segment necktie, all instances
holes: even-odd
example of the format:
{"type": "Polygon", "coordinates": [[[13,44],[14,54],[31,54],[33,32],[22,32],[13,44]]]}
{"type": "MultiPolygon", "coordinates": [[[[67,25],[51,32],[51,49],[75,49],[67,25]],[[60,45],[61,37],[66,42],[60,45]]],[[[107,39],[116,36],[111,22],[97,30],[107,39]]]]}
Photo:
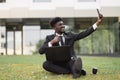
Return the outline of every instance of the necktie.
{"type": "Polygon", "coordinates": [[[61,46],[65,44],[64,43],[62,37],[63,36],[59,36],[61,44],[61,46]]]}

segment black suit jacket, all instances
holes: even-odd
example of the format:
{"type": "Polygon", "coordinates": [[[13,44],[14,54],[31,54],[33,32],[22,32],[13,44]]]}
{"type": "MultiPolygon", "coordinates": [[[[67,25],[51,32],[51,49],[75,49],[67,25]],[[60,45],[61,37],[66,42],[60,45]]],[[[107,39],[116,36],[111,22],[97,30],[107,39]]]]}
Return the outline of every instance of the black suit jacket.
{"type": "MultiPolygon", "coordinates": [[[[83,38],[84,38],[89,35],[96,30],[93,29],[93,27],[89,27],[88,29],[80,33],[76,34],[72,33],[73,32],[69,32],[65,33],[67,32],[64,33],[65,41],[65,45],[67,45],[71,46],[71,50],[70,48],[71,52],[71,57],[72,57],[76,58],[76,54],[75,54],[73,46],[75,41],[79,40],[83,38]]],[[[53,38],[57,35],[53,34],[51,35],[49,35],[47,36],[45,41],[43,45],[39,50],[40,55],[41,54],[45,53],[45,48],[48,47],[48,43],[53,39],[55,39],[53,38]]],[[[51,46],[59,46],[59,43],[56,43],[51,46]]]]}

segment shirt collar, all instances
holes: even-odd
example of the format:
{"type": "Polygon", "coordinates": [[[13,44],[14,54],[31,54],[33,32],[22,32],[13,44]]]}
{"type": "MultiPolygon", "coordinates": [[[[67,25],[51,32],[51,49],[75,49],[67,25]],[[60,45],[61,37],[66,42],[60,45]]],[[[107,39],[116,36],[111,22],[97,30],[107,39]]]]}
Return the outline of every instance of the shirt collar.
{"type": "Polygon", "coordinates": [[[63,36],[63,34],[59,35],[61,34],[55,33],[57,36],[63,36]]]}

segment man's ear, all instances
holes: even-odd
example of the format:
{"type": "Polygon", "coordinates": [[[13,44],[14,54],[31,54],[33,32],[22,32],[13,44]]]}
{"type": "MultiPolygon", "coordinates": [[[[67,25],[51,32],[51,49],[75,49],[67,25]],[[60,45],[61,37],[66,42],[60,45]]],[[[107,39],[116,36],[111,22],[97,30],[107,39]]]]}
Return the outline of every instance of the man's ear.
{"type": "Polygon", "coordinates": [[[51,26],[52,29],[54,29],[54,26],[51,26]]]}
{"type": "Polygon", "coordinates": [[[56,30],[56,27],[53,27],[54,30],[56,30]]]}
{"type": "Polygon", "coordinates": [[[54,24],[53,29],[56,29],[56,25],[55,26],[54,24]]]}

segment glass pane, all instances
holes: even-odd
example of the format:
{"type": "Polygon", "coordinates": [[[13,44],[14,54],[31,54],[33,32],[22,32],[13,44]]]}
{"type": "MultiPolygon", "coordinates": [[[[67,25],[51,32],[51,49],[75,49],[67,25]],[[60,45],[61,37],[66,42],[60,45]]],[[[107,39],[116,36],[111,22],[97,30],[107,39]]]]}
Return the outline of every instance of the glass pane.
{"type": "MultiPolygon", "coordinates": [[[[89,35],[89,36],[85,38],[80,40],[79,42],[80,48],[80,54],[92,54],[92,44],[91,35],[89,35]]],[[[83,31],[82,29],[81,31],[83,31]]]]}
{"type": "Polygon", "coordinates": [[[103,53],[109,53],[109,35],[108,37],[109,31],[105,29],[101,29],[103,30],[96,30],[93,35],[92,40],[93,38],[93,45],[92,43],[93,47],[93,52],[94,54],[103,53]]]}
{"type": "Polygon", "coordinates": [[[111,53],[119,53],[119,26],[118,22],[113,22],[115,23],[111,22],[109,23],[113,23],[110,27],[110,31],[112,34],[113,35],[110,34],[110,45],[112,45],[112,50],[110,46],[110,49],[111,53]],[[114,36],[114,37],[113,38],[113,36],[114,36]]]}
{"type": "Polygon", "coordinates": [[[13,39],[13,32],[9,32],[7,33],[8,35],[8,53],[9,55],[13,55],[13,50],[14,46],[13,39]]]}
{"type": "Polygon", "coordinates": [[[22,52],[21,47],[21,31],[16,31],[15,34],[16,43],[15,41],[16,45],[16,54],[21,54],[21,50],[22,52]]]}
{"type": "Polygon", "coordinates": [[[0,26],[0,35],[1,33],[0,38],[0,52],[4,54],[5,54],[5,36],[6,38],[5,33],[5,27],[4,26],[0,26]]]}
{"type": "Polygon", "coordinates": [[[24,26],[23,29],[23,33],[24,31],[23,35],[24,39],[23,37],[24,41],[23,40],[24,43],[24,54],[31,54],[35,51],[36,45],[40,39],[40,26],[24,26]]]}
{"type": "MultiPolygon", "coordinates": [[[[120,49],[119,43],[120,37],[119,39],[120,34],[119,29],[119,24],[117,20],[117,18],[105,18],[102,23],[97,30],[87,37],[83,39],[82,39],[79,41],[75,43],[75,51],[77,51],[77,53],[82,54],[106,54],[115,53],[119,53],[120,49]]],[[[90,21],[86,21],[87,23],[91,22],[91,20],[92,20],[92,24],[93,23],[96,21],[93,19],[91,19],[90,21]]],[[[83,28],[81,29],[83,30],[77,29],[81,31],[82,31],[86,29],[87,27],[83,28]]],[[[82,26],[86,25],[86,22],[85,24],[84,22],[82,26]]],[[[82,21],[77,22],[79,23],[82,21]]]]}

